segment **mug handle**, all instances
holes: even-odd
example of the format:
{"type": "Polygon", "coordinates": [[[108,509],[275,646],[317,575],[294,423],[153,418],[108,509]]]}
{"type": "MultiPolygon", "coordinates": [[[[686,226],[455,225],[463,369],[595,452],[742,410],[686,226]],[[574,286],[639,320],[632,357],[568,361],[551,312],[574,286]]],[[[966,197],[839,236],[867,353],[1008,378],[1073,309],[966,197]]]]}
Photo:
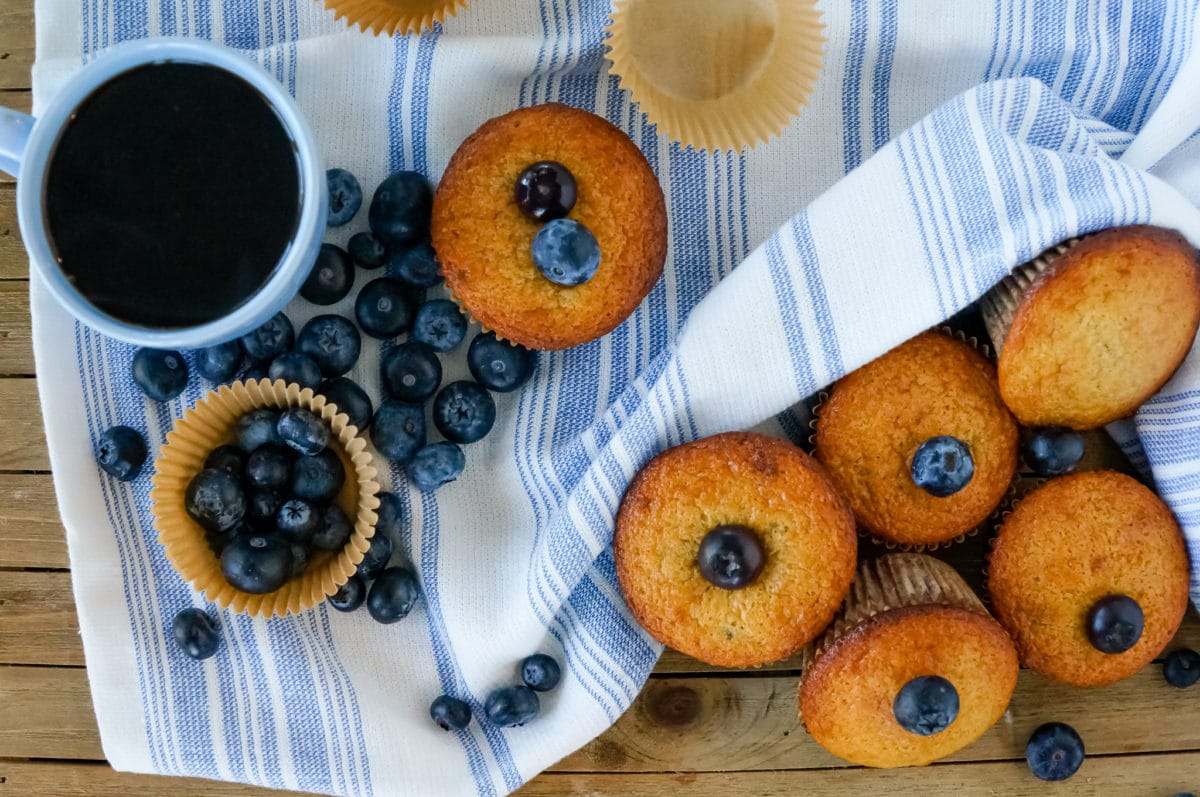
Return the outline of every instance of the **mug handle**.
{"type": "Polygon", "coordinates": [[[24,151],[35,121],[33,117],[4,107],[0,107],[0,171],[6,172],[14,177],[17,176],[24,151]]]}

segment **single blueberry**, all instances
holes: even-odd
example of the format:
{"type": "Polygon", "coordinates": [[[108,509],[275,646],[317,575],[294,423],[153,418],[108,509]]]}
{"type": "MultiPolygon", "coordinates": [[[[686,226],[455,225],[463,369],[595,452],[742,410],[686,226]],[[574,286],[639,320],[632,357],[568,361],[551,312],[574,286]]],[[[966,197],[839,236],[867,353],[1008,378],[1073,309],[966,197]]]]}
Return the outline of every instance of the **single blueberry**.
{"type": "Polygon", "coordinates": [[[951,436],[937,436],[928,439],[919,446],[913,457],[911,465],[911,477],[914,483],[931,495],[941,498],[955,494],[967,486],[974,475],[974,463],[969,446],[963,441],[951,436]]]}
{"type": "Polygon", "coordinates": [[[370,232],[359,232],[350,237],[347,248],[352,260],[359,266],[365,269],[371,270],[379,268],[384,264],[387,254],[387,250],[383,243],[370,232]]]}
{"type": "Polygon", "coordinates": [[[470,724],[471,714],[470,706],[464,701],[446,695],[442,695],[435,699],[430,706],[430,716],[439,727],[446,731],[465,729],[470,724]]]}
{"type": "Polygon", "coordinates": [[[268,362],[284,352],[292,348],[294,341],[294,326],[284,313],[279,312],[262,325],[239,339],[242,346],[247,355],[252,361],[260,363],[268,362]]]}
{"type": "Polygon", "coordinates": [[[270,362],[267,373],[270,380],[282,380],[286,383],[299,385],[302,389],[307,387],[315,390],[320,384],[322,377],[320,368],[315,360],[305,354],[293,351],[283,353],[270,362]]]}
{"type": "Polygon", "coordinates": [[[339,413],[345,413],[349,418],[349,423],[357,428],[360,433],[369,426],[374,410],[370,397],[359,385],[347,377],[342,376],[323,382],[319,387],[317,392],[325,396],[328,401],[336,406],[339,413]]]}
{"type": "Polygon", "coordinates": [[[341,300],[350,292],[354,279],[354,266],[347,252],[334,244],[323,243],[308,276],[300,287],[300,295],[308,301],[318,305],[331,305],[341,300]]]}
{"type": "Polygon", "coordinates": [[[290,449],[278,443],[262,445],[249,455],[245,468],[245,479],[250,488],[258,490],[284,490],[291,481],[293,455],[290,449]]]}
{"type": "Polygon", "coordinates": [[[388,460],[403,464],[409,461],[426,441],[425,414],[420,406],[393,400],[386,400],[381,405],[373,418],[370,434],[376,449],[388,460]]]}
{"type": "Polygon", "coordinates": [[[558,285],[575,286],[585,283],[597,273],[601,259],[600,248],[593,234],[583,225],[571,219],[557,219],[548,223],[539,230],[532,243],[531,253],[534,264],[545,278],[558,285]]]}
{"type": "Polygon", "coordinates": [[[185,494],[185,509],[190,516],[205,529],[214,532],[225,531],[237,525],[245,514],[246,496],[239,482],[223,470],[205,469],[191,479],[185,494]]]}
{"type": "Polygon", "coordinates": [[[391,566],[382,570],[371,584],[367,599],[367,608],[372,618],[381,623],[387,624],[396,622],[406,617],[412,609],[420,595],[419,583],[414,573],[405,567],[391,566]]]}
{"type": "Polygon", "coordinates": [[[702,576],[715,586],[728,590],[742,589],[753,583],[762,571],[766,560],[766,553],[759,536],[754,530],[742,525],[730,524],[718,526],[709,531],[701,541],[698,550],[696,562],[702,576]]]}
{"type": "Polygon", "coordinates": [[[135,382],[145,395],[154,400],[162,402],[168,401],[180,395],[186,387],[188,379],[188,367],[180,352],[145,348],[139,348],[132,361],[132,375],[135,382]]]}
{"type": "Polygon", "coordinates": [[[1167,655],[1163,663],[1163,674],[1167,682],[1172,686],[1179,688],[1188,688],[1195,684],[1200,678],[1200,653],[1188,648],[1179,648],[1167,655]]]}
{"type": "Polygon", "coordinates": [[[1085,623],[1086,636],[1093,647],[1106,654],[1117,654],[1125,652],[1135,645],[1141,637],[1144,627],[1144,614],[1139,604],[1130,596],[1113,594],[1100,599],[1089,609],[1085,623]]]}
{"type": "Polygon", "coordinates": [[[234,340],[197,350],[195,354],[196,370],[203,378],[216,383],[223,383],[229,381],[236,373],[243,360],[243,350],[238,340],[234,340]]]}
{"type": "Polygon", "coordinates": [[[330,432],[323,420],[308,410],[301,408],[291,408],[280,414],[276,428],[280,440],[302,454],[310,456],[319,453],[329,442],[330,432]]]}
{"type": "Polygon", "coordinates": [[[951,725],[957,717],[960,705],[958,692],[951,682],[939,676],[919,676],[905,683],[893,700],[893,714],[898,724],[910,733],[921,736],[930,736],[941,732],[951,725]]]}
{"type": "Polygon", "coordinates": [[[382,535],[395,539],[399,539],[403,530],[402,504],[397,496],[389,492],[381,492],[376,495],[381,505],[376,510],[377,519],[375,527],[377,537],[382,535]]]}
{"type": "Polygon", "coordinates": [[[390,257],[388,263],[388,273],[394,276],[403,283],[414,288],[429,288],[441,283],[443,279],[440,264],[430,243],[420,243],[410,248],[394,252],[390,257]]]}
{"type": "Polygon", "coordinates": [[[384,359],[382,365],[382,384],[390,396],[405,402],[418,403],[424,401],[434,394],[441,381],[442,375],[441,363],[433,349],[426,344],[416,341],[408,341],[395,347],[384,359]]]}
{"type": "Polygon", "coordinates": [[[295,541],[291,542],[292,562],[292,566],[289,575],[289,580],[295,579],[302,575],[307,568],[309,558],[308,547],[295,541]]]}
{"type": "Polygon", "coordinates": [[[488,695],[484,707],[485,714],[493,724],[503,727],[514,727],[521,726],[535,718],[540,708],[540,702],[536,692],[524,685],[516,685],[497,690],[488,695]]]}
{"type": "Polygon", "coordinates": [[[419,489],[426,492],[434,491],[441,486],[457,479],[465,467],[465,455],[459,446],[450,442],[442,441],[429,444],[418,450],[406,467],[406,472],[410,481],[419,489]]]}
{"type": "Polygon", "coordinates": [[[561,680],[561,669],[559,663],[552,657],[546,654],[538,653],[525,658],[521,663],[520,668],[522,680],[526,686],[538,692],[547,692],[553,690],[561,680]]]}
{"type": "Polygon", "coordinates": [[[332,607],[341,612],[350,612],[356,610],[364,603],[367,593],[367,587],[363,579],[356,575],[352,575],[345,584],[340,586],[334,595],[330,596],[329,601],[332,607]]]}
{"type": "Polygon", "coordinates": [[[395,279],[384,277],[370,281],[360,290],[355,303],[355,317],[363,332],[372,337],[383,339],[394,337],[407,330],[412,325],[413,309],[408,288],[395,279]]]}
{"type": "Polygon", "coordinates": [[[298,498],[292,498],[282,504],[276,514],[276,527],[281,535],[290,543],[295,542],[305,545],[309,543],[320,526],[321,520],[321,513],[308,502],[298,498]]]}
{"type": "Polygon", "coordinates": [[[572,174],[563,164],[553,161],[541,161],[528,166],[519,176],[515,185],[514,197],[517,205],[528,218],[536,222],[546,222],[566,216],[574,206],[577,195],[576,183],[572,174]]]}
{"type": "Polygon", "coordinates": [[[1079,735],[1071,726],[1056,721],[1039,726],[1029,738],[1026,749],[1026,760],[1030,770],[1038,778],[1045,781],[1063,781],[1074,775],[1084,761],[1085,755],[1084,745],[1079,735]]]}
{"type": "Polygon", "coordinates": [[[351,537],[353,529],[351,522],[343,510],[334,504],[324,508],[321,512],[319,525],[310,543],[314,549],[328,551],[336,551],[341,549],[351,537]]]}
{"type": "Polygon", "coordinates": [[[244,475],[245,466],[247,455],[241,448],[235,445],[222,445],[212,450],[205,461],[204,468],[211,468],[224,471],[240,481],[244,475]]]}
{"type": "Polygon", "coordinates": [[[339,315],[326,314],[314,317],[304,325],[297,338],[297,350],[313,359],[319,367],[321,374],[327,377],[339,376],[350,370],[358,360],[361,349],[361,338],[357,329],[351,321],[339,315]]]}
{"type": "Polygon", "coordinates": [[[491,430],[495,420],[496,411],[493,399],[485,388],[473,381],[457,381],[446,386],[438,394],[433,403],[433,420],[439,431],[449,440],[462,444],[472,443],[481,439],[491,430]]]}
{"type": "Polygon", "coordinates": [[[393,546],[390,538],[383,534],[377,529],[375,534],[370,540],[370,544],[355,572],[359,577],[368,582],[377,577],[387,566],[393,552],[393,546]]]}
{"type": "Polygon", "coordinates": [[[1027,430],[1022,437],[1024,459],[1026,463],[1038,476],[1056,476],[1065,474],[1074,470],[1084,454],[1084,441],[1081,435],[1073,430],[1060,427],[1048,427],[1037,429],[1027,430]]]}
{"type": "Polygon", "coordinates": [[[500,340],[491,332],[482,332],[473,339],[467,351],[467,363],[473,377],[481,384],[491,390],[498,392],[510,392],[522,386],[531,377],[536,360],[536,354],[527,348],[500,340]]]}
{"type": "Polygon", "coordinates": [[[210,615],[198,609],[190,608],[182,610],[175,615],[172,625],[174,639],[185,655],[196,660],[206,659],[214,655],[220,647],[220,637],[216,624],[210,615]]]}
{"type": "MultiPolygon", "coordinates": [[[[239,537],[252,536],[259,532],[244,519],[229,529],[215,532],[205,529],[205,537],[214,553],[219,557],[226,547],[235,539],[239,537]]],[[[273,532],[273,519],[268,530],[273,532]]],[[[248,507],[247,514],[250,512],[248,507]]]]}
{"type": "Polygon", "coordinates": [[[139,432],[127,426],[119,425],[107,429],[99,438],[95,452],[96,461],[102,470],[121,481],[131,481],[140,474],[148,453],[146,442],[139,432]]]}
{"type": "Polygon", "coordinates": [[[328,204],[327,227],[339,227],[349,222],[360,208],[363,201],[363,193],[359,183],[352,173],[340,168],[327,169],[328,204]]]}
{"type": "Polygon", "coordinates": [[[447,352],[457,347],[465,337],[468,321],[454,302],[446,299],[437,299],[424,302],[417,311],[412,328],[411,339],[425,343],[438,352],[447,352]]]}
{"type": "Polygon", "coordinates": [[[266,408],[257,408],[246,413],[239,417],[235,424],[234,431],[239,447],[246,452],[251,452],[264,444],[282,442],[277,430],[280,415],[278,411],[266,408]]]}
{"type": "Polygon", "coordinates": [[[254,594],[263,594],[273,592],[281,587],[289,580],[293,565],[293,556],[290,541],[276,535],[251,535],[234,539],[221,554],[222,573],[229,584],[242,591],[254,594]]]}
{"type": "Polygon", "coordinates": [[[386,178],[376,189],[369,207],[368,219],[371,232],[384,243],[392,245],[403,245],[415,242],[426,236],[429,231],[432,207],[432,189],[425,177],[418,173],[410,171],[401,171],[386,178]]]}
{"type": "Polygon", "coordinates": [[[275,518],[284,501],[283,493],[273,490],[258,490],[251,493],[248,499],[245,519],[251,526],[261,531],[274,529],[275,524],[275,518]]]}
{"type": "Polygon", "coordinates": [[[314,455],[301,457],[294,463],[292,472],[291,489],[293,496],[318,504],[324,504],[334,500],[343,487],[346,477],[345,469],[340,458],[332,448],[327,447],[314,455]]]}

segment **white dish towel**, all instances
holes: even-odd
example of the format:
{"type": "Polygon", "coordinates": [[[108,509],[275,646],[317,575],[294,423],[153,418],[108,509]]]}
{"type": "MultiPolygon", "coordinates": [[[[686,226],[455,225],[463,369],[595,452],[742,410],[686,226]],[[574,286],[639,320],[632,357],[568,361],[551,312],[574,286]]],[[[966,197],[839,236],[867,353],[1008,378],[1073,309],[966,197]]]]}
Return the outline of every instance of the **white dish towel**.
{"type": "MultiPolygon", "coordinates": [[[[171,421],[210,387],[195,376],[182,398],[164,405],[144,401],[129,377],[131,349],[74,324],[34,283],[33,316],[39,383],[93,695],[106,755],[117,769],[190,775],[338,794],[505,794],[604,730],[632,703],[660,651],[629,617],[617,588],[609,545],[613,518],[627,480],[649,456],[667,446],[719,431],[760,426],[780,434],[805,435],[790,407],[829,382],[968,305],[1016,265],[1069,236],[1113,225],[1147,222],[1176,228],[1200,245],[1200,147],[1192,137],[1200,112],[1196,0],[944,3],[939,0],[873,0],[824,4],[829,39],[825,70],[809,106],[781,137],[747,154],[700,155],[671,145],[646,124],[607,72],[602,39],[609,4],[600,0],[478,0],[437,34],[390,40],[347,30],[312,0],[36,0],[35,108],[92,55],[123,39],[160,34],[209,37],[244,49],[296,94],[329,164],[353,170],[368,192],[391,170],[418,169],[436,181],[457,144],[486,119],[518,106],[556,100],[598,111],[626,130],[654,164],[667,194],[671,245],[665,276],[625,325],[592,345],[540,357],[535,379],[522,392],[499,397],[497,426],[485,441],[468,447],[465,476],[432,496],[407,489],[398,471],[389,475],[409,517],[399,547],[410,554],[424,584],[425,600],[404,623],[386,627],[324,608],[291,618],[260,621],[222,613],[223,650],[202,664],[182,658],[170,637],[170,620],[181,607],[203,604],[167,565],[150,524],[147,475],[127,485],[103,477],[92,461],[93,440],[112,423],[132,424],[158,447],[171,421]],[[429,702],[444,691],[469,699],[477,714],[488,691],[515,680],[515,662],[540,649],[566,662],[565,680],[528,727],[503,731],[476,720],[467,732],[443,733],[427,717],[429,702]]],[[[1194,352],[1183,370],[1137,417],[1137,431],[1160,489],[1189,531],[1194,561],[1200,562],[1200,355],[1194,352]]],[[[353,375],[378,397],[378,347],[370,343],[353,375]]],[[[288,311],[299,324],[316,311],[299,299],[288,311]]],[[[448,379],[465,373],[461,354],[447,358],[448,379]]],[[[362,218],[330,236],[339,243],[366,224],[362,218]]],[[[254,201],[230,186],[230,204],[254,201]]]]}

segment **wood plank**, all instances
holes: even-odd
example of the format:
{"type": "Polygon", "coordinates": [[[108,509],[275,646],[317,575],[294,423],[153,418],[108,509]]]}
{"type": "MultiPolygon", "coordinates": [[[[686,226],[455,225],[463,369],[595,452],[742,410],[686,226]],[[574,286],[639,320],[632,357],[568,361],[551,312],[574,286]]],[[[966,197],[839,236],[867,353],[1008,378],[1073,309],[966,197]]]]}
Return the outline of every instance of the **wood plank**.
{"type": "Polygon", "coordinates": [[[296,797],[306,793],[273,790],[216,781],[116,772],[108,764],[41,762],[0,760],[0,797],[42,797],[49,795],[68,797],[193,797],[200,795],[207,797],[296,797]]]}
{"type": "Polygon", "coordinates": [[[34,368],[29,301],[29,284],[27,280],[0,280],[0,376],[33,376],[34,368]]]}
{"type": "MultiPolygon", "coordinates": [[[[28,262],[19,231],[15,205],[15,184],[0,182],[0,279],[28,279],[28,262]]],[[[0,104],[6,96],[0,92],[0,104]]]]}
{"type": "Polygon", "coordinates": [[[7,664],[80,665],[84,662],[69,574],[58,572],[50,573],[31,571],[0,571],[0,662],[7,664]]]}
{"type": "Polygon", "coordinates": [[[4,407],[4,434],[0,436],[0,470],[35,471],[48,471],[49,463],[35,379],[6,379],[0,378],[0,407],[4,407]]]}
{"type": "Polygon", "coordinates": [[[99,760],[103,759],[85,671],[81,669],[70,669],[46,667],[0,667],[0,757],[34,757],[99,760]]]}
{"type": "Polygon", "coordinates": [[[69,564],[65,533],[59,517],[52,478],[49,474],[0,474],[0,551],[0,568],[68,568],[69,564]]]}
{"type": "Polygon", "coordinates": [[[0,4],[0,89],[28,89],[31,85],[31,71],[34,60],[35,37],[34,32],[33,3],[29,0],[3,0],[0,4]]]}

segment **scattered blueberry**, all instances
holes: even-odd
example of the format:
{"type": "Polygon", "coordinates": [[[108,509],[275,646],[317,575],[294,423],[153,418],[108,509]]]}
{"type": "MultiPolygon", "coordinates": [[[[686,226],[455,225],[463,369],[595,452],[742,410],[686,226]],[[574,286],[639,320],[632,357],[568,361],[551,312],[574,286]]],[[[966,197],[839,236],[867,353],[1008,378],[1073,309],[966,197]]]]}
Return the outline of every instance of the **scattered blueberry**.
{"type": "Polygon", "coordinates": [[[359,183],[352,173],[340,168],[333,168],[326,171],[328,191],[328,204],[327,227],[339,227],[349,222],[360,208],[363,201],[363,194],[359,183]]]}
{"type": "Polygon", "coordinates": [[[383,243],[370,232],[360,232],[351,236],[348,242],[348,251],[353,261],[359,266],[365,269],[371,270],[379,268],[383,265],[386,259],[387,251],[383,243]]]}
{"type": "Polygon", "coordinates": [[[270,362],[267,373],[271,380],[282,380],[287,383],[296,383],[302,388],[311,388],[315,390],[320,384],[322,377],[320,368],[315,360],[303,353],[293,351],[283,353],[270,362]]]}
{"type": "Polygon", "coordinates": [[[240,342],[248,357],[255,362],[267,362],[293,347],[294,339],[294,326],[284,313],[280,312],[256,329],[240,338],[240,342]]]}
{"type": "Polygon", "coordinates": [[[279,444],[268,444],[259,447],[250,454],[246,462],[245,477],[249,487],[260,490],[283,490],[291,481],[293,456],[289,448],[279,444]]]}
{"type": "Polygon", "coordinates": [[[718,526],[709,531],[701,541],[698,550],[696,562],[702,576],[715,586],[728,590],[742,589],[753,583],[761,572],[765,564],[766,554],[759,536],[754,530],[742,525],[731,524],[718,526]]]}
{"type": "Polygon", "coordinates": [[[1085,628],[1088,639],[1092,646],[1103,653],[1112,654],[1122,653],[1133,647],[1141,637],[1144,626],[1144,614],[1139,604],[1133,599],[1124,595],[1108,595],[1094,603],[1087,614],[1085,628]]]}
{"type": "Polygon", "coordinates": [[[1022,439],[1024,459],[1029,467],[1040,476],[1056,476],[1065,474],[1074,470],[1084,454],[1084,441],[1081,435],[1074,430],[1058,427],[1048,427],[1037,429],[1027,430],[1022,439]]]}
{"type": "Polygon", "coordinates": [[[539,710],[539,700],[536,692],[524,685],[516,685],[494,691],[486,699],[484,709],[489,720],[496,725],[503,727],[512,727],[521,726],[535,718],[539,710]]]}
{"type": "Polygon", "coordinates": [[[1179,648],[1167,655],[1163,663],[1163,674],[1167,682],[1172,686],[1179,688],[1187,688],[1193,686],[1200,678],[1200,653],[1187,648],[1179,648]]]}
{"type": "Polygon", "coordinates": [[[593,234],[583,225],[573,220],[560,218],[550,222],[540,229],[532,242],[531,253],[534,264],[545,278],[556,284],[566,286],[577,286],[590,280],[598,270],[601,258],[600,248],[593,234]]]}
{"type": "Polygon", "coordinates": [[[276,527],[282,536],[290,542],[297,542],[307,546],[321,524],[321,513],[305,500],[297,498],[291,498],[282,504],[276,514],[276,527]]]}
{"type": "Polygon", "coordinates": [[[128,426],[121,425],[108,428],[99,438],[95,454],[97,462],[102,470],[121,481],[131,481],[140,474],[148,453],[146,442],[140,433],[128,426]]]}
{"type": "Polygon", "coordinates": [[[246,453],[236,445],[222,445],[212,450],[205,461],[204,468],[211,468],[225,471],[238,480],[243,478],[246,460],[246,453]]]}
{"type": "Polygon", "coordinates": [[[239,482],[223,470],[204,469],[190,481],[185,494],[185,508],[188,514],[205,529],[214,532],[226,531],[236,525],[244,517],[246,506],[246,496],[239,482]]]}
{"type": "Polygon", "coordinates": [[[294,541],[291,542],[292,562],[292,566],[289,575],[289,580],[297,578],[303,574],[307,567],[309,558],[308,551],[308,547],[304,544],[294,541]]]}
{"type": "Polygon", "coordinates": [[[214,620],[206,613],[196,608],[183,609],[175,615],[172,625],[174,639],[186,656],[196,660],[206,659],[214,655],[220,647],[220,636],[214,620]]]}
{"type": "Polygon", "coordinates": [[[356,569],[356,574],[366,581],[370,581],[377,577],[386,567],[393,552],[391,538],[385,535],[377,527],[375,535],[371,538],[369,547],[356,569]]]}
{"type": "Polygon", "coordinates": [[[235,424],[234,431],[238,444],[243,451],[250,452],[265,444],[282,442],[277,430],[280,415],[278,411],[266,408],[257,408],[246,413],[239,417],[235,424]]]}
{"type": "Polygon", "coordinates": [[[368,395],[357,383],[343,376],[326,381],[320,385],[317,392],[325,396],[328,401],[336,406],[339,413],[345,413],[349,418],[349,423],[357,428],[360,433],[369,426],[374,410],[373,405],[368,395]]]}
{"type": "Polygon", "coordinates": [[[1084,746],[1081,738],[1073,728],[1063,723],[1051,722],[1039,726],[1030,737],[1026,749],[1026,760],[1030,770],[1038,778],[1045,781],[1063,781],[1074,775],[1084,761],[1085,755],[1084,746]]]}
{"type": "Polygon", "coordinates": [[[532,350],[497,339],[493,332],[483,332],[475,337],[468,348],[467,357],[468,366],[473,377],[488,389],[498,392],[510,392],[521,386],[531,377],[536,360],[536,355],[532,350]]]}
{"type": "Polygon", "coordinates": [[[367,599],[367,607],[371,617],[378,622],[387,624],[397,622],[409,614],[420,594],[420,588],[415,574],[407,568],[399,566],[386,567],[379,573],[371,585],[367,599]]]}
{"type": "Polygon", "coordinates": [[[314,317],[304,325],[297,338],[296,346],[298,351],[312,358],[320,368],[320,373],[326,377],[340,376],[350,370],[357,361],[361,350],[361,338],[357,329],[351,321],[338,315],[325,314],[314,317]]]}
{"type": "Polygon", "coordinates": [[[438,352],[447,352],[457,347],[464,338],[468,321],[454,302],[446,299],[429,300],[421,305],[416,314],[410,338],[426,344],[438,352]]]}
{"type": "Polygon", "coordinates": [[[356,610],[364,603],[367,593],[366,583],[357,575],[352,575],[346,583],[340,586],[334,595],[330,596],[329,601],[330,605],[338,611],[349,612],[356,610]]]}
{"type": "Polygon", "coordinates": [[[320,248],[316,259],[308,276],[300,288],[300,296],[316,305],[331,305],[341,300],[350,292],[354,278],[354,266],[347,252],[334,244],[324,243],[320,248]]]}
{"type": "Polygon", "coordinates": [[[234,539],[221,554],[222,573],[229,584],[244,592],[262,594],[273,592],[283,586],[291,576],[293,561],[291,543],[282,537],[274,535],[252,535],[234,539]]]}
{"type": "Polygon", "coordinates": [[[486,389],[472,381],[457,381],[446,386],[438,393],[433,405],[433,420],[439,431],[449,440],[462,444],[471,443],[483,438],[492,429],[496,414],[495,403],[486,389]]]}
{"type": "Polygon", "coordinates": [[[417,403],[428,399],[437,389],[442,377],[441,363],[433,349],[426,344],[416,341],[408,341],[397,346],[387,355],[382,364],[383,385],[389,395],[402,401],[417,403]]]}
{"type": "Polygon", "coordinates": [[[907,682],[898,692],[893,702],[893,714],[898,724],[910,733],[921,736],[929,736],[942,732],[954,722],[959,712],[959,694],[951,682],[939,676],[919,676],[907,682]]]}
{"type": "Polygon", "coordinates": [[[261,531],[274,528],[276,515],[284,502],[283,494],[274,490],[259,490],[250,494],[247,503],[245,518],[253,527],[261,531]]]}
{"type": "Polygon", "coordinates": [[[321,419],[310,411],[300,408],[291,408],[281,414],[276,427],[279,439],[302,454],[311,456],[321,451],[329,442],[329,429],[321,419]]]}
{"type": "Polygon", "coordinates": [[[327,447],[314,455],[299,458],[294,464],[292,472],[291,490],[294,496],[319,504],[324,504],[333,500],[341,490],[346,480],[345,468],[336,452],[327,447]]]}
{"type": "Polygon", "coordinates": [[[412,322],[413,312],[408,288],[395,279],[384,277],[370,281],[360,290],[355,303],[355,316],[359,325],[366,334],[376,338],[384,339],[394,337],[407,330],[412,322]]]}
{"type": "Polygon", "coordinates": [[[162,402],[168,401],[180,395],[186,387],[188,379],[188,370],[185,360],[179,352],[146,348],[138,348],[132,362],[132,375],[135,382],[145,395],[154,400],[162,402]]]}
{"type": "Polygon", "coordinates": [[[418,450],[405,468],[411,482],[420,490],[430,492],[458,478],[465,466],[465,455],[459,446],[450,442],[442,441],[429,444],[418,450]]]}
{"type": "Polygon", "coordinates": [[[561,669],[559,663],[552,657],[546,654],[539,653],[530,656],[522,661],[520,667],[522,680],[526,686],[538,692],[547,692],[553,690],[561,680],[561,669]]]}
{"type": "Polygon", "coordinates": [[[402,171],[391,175],[381,182],[374,193],[368,212],[369,225],[373,234],[385,244],[404,245],[418,241],[428,234],[432,209],[432,190],[424,175],[411,171],[402,171]]]}
{"type": "Polygon", "coordinates": [[[465,729],[469,725],[471,718],[471,711],[469,705],[463,701],[446,695],[442,695],[435,699],[430,706],[430,716],[439,727],[446,731],[465,729]]]}
{"type": "Polygon", "coordinates": [[[341,549],[351,537],[353,530],[352,524],[346,514],[337,505],[331,505],[324,508],[320,514],[320,522],[311,540],[312,547],[318,550],[333,551],[341,549]]]}
{"type": "Polygon", "coordinates": [[[398,463],[407,463],[425,442],[426,438],[425,418],[423,410],[420,406],[393,400],[386,400],[380,406],[373,419],[370,434],[375,447],[385,458],[398,463]]]}
{"type": "Polygon", "coordinates": [[[402,531],[402,506],[397,496],[389,492],[381,492],[376,495],[381,505],[376,509],[377,520],[375,525],[377,537],[383,535],[392,538],[399,539],[402,531]]]}
{"type": "Polygon", "coordinates": [[[966,443],[951,436],[936,436],[924,441],[914,454],[911,465],[911,478],[916,485],[935,497],[949,497],[966,487],[974,475],[974,464],[970,449],[966,443]]]}
{"type": "Polygon", "coordinates": [[[223,383],[229,381],[237,371],[243,359],[243,350],[237,339],[195,351],[196,370],[203,378],[216,383],[223,383]]]}
{"type": "Polygon", "coordinates": [[[395,252],[389,260],[389,272],[406,285],[418,288],[430,288],[442,282],[441,268],[435,252],[429,243],[420,243],[408,249],[395,252]]]}
{"type": "Polygon", "coordinates": [[[536,222],[546,222],[565,217],[574,206],[577,195],[576,183],[570,171],[560,163],[553,161],[541,161],[528,166],[519,176],[515,185],[515,202],[528,218],[536,222]]]}

